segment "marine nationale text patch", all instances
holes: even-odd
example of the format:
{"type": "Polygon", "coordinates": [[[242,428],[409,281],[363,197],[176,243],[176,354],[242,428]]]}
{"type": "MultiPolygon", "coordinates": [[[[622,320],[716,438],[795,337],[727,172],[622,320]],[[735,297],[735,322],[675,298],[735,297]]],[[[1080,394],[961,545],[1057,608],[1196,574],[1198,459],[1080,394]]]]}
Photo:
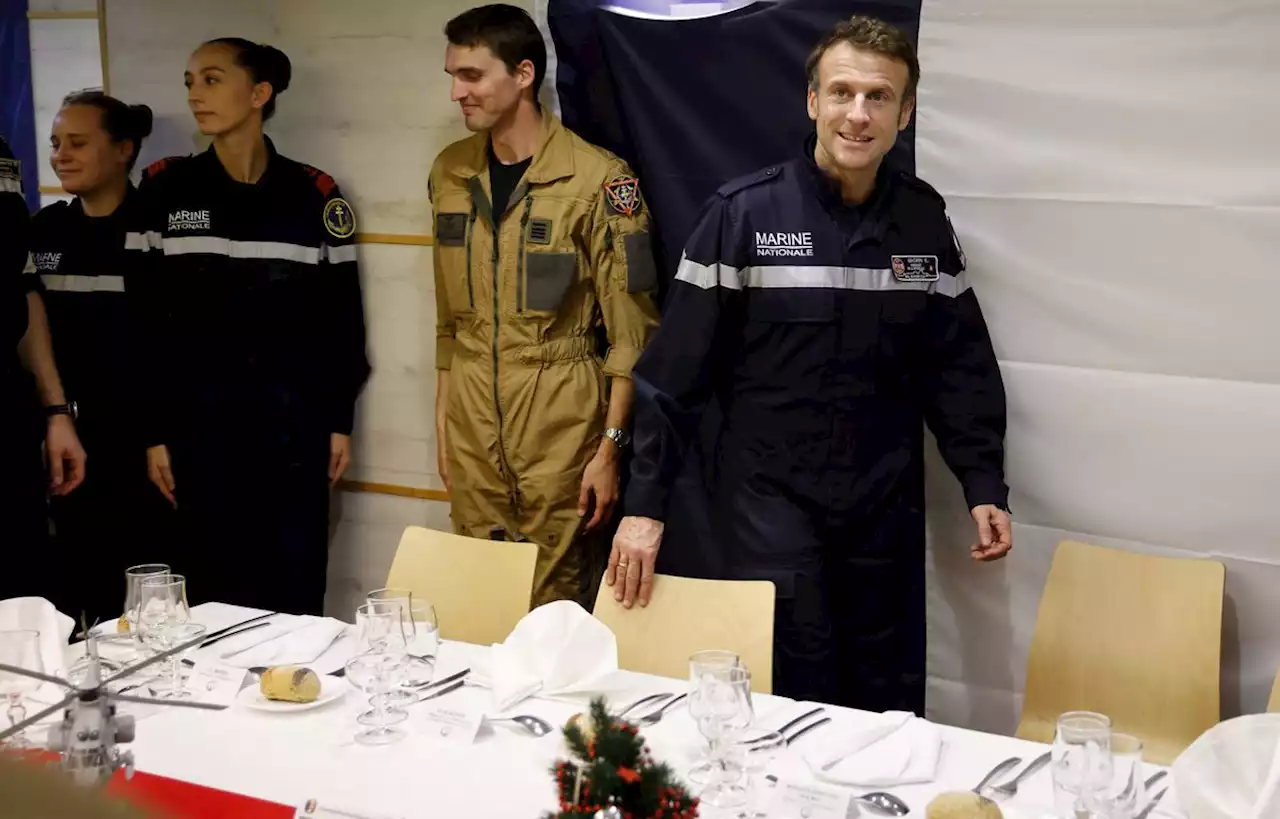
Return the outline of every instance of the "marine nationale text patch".
{"type": "Polygon", "coordinates": [[[607,203],[611,209],[618,213],[630,216],[638,212],[640,208],[640,195],[638,181],[634,176],[621,176],[604,185],[607,203]]]}
{"type": "Polygon", "coordinates": [[[937,255],[893,255],[891,259],[891,269],[896,279],[901,282],[936,282],[939,277],[937,255]]]}
{"type": "Polygon", "coordinates": [[[324,224],[329,233],[337,238],[344,239],[352,236],[355,232],[355,217],[351,207],[345,199],[340,197],[330,200],[325,207],[323,217],[324,224]]]}

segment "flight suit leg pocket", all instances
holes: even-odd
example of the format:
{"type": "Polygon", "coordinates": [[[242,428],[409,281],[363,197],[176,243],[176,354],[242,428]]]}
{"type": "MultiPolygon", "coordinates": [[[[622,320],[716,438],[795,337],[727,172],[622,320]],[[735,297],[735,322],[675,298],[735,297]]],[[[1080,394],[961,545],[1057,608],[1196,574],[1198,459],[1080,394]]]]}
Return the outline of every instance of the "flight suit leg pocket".
{"type": "Polygon", "coordinates": [[[529,252],[526,256],[525,270],[526,280],[524,309],[536,311],[553,311],[558,308],[564,296],[576,279],[577,269],[577,254],[573,252],[529,252]]]}

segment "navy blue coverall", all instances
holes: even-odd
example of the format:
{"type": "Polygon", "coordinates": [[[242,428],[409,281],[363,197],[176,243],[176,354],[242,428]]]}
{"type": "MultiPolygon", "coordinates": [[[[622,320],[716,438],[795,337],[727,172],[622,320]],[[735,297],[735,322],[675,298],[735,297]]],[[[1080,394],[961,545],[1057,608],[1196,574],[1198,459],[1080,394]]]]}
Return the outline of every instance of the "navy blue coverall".
{"type": "MultiPolygon", "coordinates": [[[[861,206],[845,206],[835,183],[815,166],[811,136],[802,157],[729,182],[710,200],[688,242],[666,304],[660,330],[635,367],[636,402],[635,455],[626,500],[628,514],[665,520],[671,489],[706,402],[715,395],[724,415],[711,466],[710,521],[727,554],[727,574],[732,579],[768,579],[776,584],[775,693],[878,711],[894,709],[924,712],[925,659],[923,436],[926,421],[972,506],[1008,504],[1002,465],[1006,399],[995,355],[940,194],[915,177],[882,168],[871,198],[861,206]]],[[[661,550],[698,549],[698,543],[665,542],[661,550]]]]}
{"type": "Polygon", "coordinates": [[[268,138],[269,164],[257,183],[242,183],[229,176],[212,148],[200,155],[162,160],[147,168],[138,192],[138,221],[127,237],[127,248],[137,256],[126,290],[144,321],[144,444],[168,446],[176,489],[179,542],[171,564],[187,573],[192,602],[212,600],[293,613],[321,614],[324,602],[328,548],[330,436],[352,432],[355,401],[369,374],[353,212],[330,175],[278,154],[268,138]]]}

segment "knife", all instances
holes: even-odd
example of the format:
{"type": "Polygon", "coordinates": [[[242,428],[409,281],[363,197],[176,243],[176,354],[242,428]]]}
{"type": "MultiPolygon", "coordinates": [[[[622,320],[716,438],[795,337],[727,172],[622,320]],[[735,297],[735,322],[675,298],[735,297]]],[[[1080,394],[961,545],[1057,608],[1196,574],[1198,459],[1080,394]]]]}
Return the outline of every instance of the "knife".
{"type": "MultiPolygon", "coordinates": [[[[787,730],[811,717],[824,712],[825,708],[820,706],[805,713],[785,724],[775,731],[770,733],[785,734],[787,730]]],[[[767,734],[749,740],[745,740],[740,744],[753,744],[761,741],[771,734],[767,734]]]]}
{"type": "Polygon", "coordinates": [[[202,649],[217,643],[225,639],[237,636],[244,633],[270,625],[268,622],[259,622],[235,631],[219,634],[202,642],[198,647],[202,649]]]}
{"type": "Polygon", "coordinates": [[[463,679],[470,673],[471,668],[466,668],[440,680],[429,683],[415,689],[417,692],[425,692],[431,689],[442,687],[463,679]]]}
{"type": "Polygon", "coordinates": [[[218,630],[206,635],[205,641],[200,644],[200,648],[208,645],[233,631],[258,622],[264,620],[277,614],[276,612],[270,612],[265,614],[234,624],[218,630]]]}
{"type": "Polygon", "coordinates": [[[831,721],[830,717],[825,717],[804,727],[797,731],[789,737],[785,737],[785,743],[788,747],[796,740],[805,734],[814,729],[831,721]]]}
{"type": "Polygon", "coordinates": [[[465,685],[465,680],[459,680],[447,686],[438,690],[420,697],[409,705],[416,704],[428,700],[440,697],[461,688],[465,685]]]}

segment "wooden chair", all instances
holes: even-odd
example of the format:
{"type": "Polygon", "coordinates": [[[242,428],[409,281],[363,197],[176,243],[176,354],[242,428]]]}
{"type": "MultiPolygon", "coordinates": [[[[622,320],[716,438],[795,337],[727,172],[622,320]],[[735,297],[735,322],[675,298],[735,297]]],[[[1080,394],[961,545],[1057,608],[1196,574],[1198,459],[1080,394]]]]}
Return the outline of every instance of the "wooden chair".
{"type": "Polygon", "coordinates": [[[1269,699],[1267,709],[1267,713],[1280,713],[1280,673],[1278,673],[1273,686],[1269,699]]]}
{"type": "Polygon", "coordinates": [[[775,589],[771,581],[720,581],[657,575],[648,607],[633,606],[629,611],[614,599],[614,589],[602,582],[594,604],[593,614],[616,634],[620,667],[627,670],[683,679],[689,678],[689,656],[703,649],[726,649],[738,654],[752,674],[752,690],[761,693],[770,693],[772,688],[773,637],[775,589]]]}
{"type": "Polygon", "coordinates": [[[435,606],[442,638],[483,645],[503,641],[529,609],[537,550],[534,543],[497,541],[473,538],[411,525],[404,531],[387,579],[387,587],[407,588],[435,606]]]}
{"type": "Polygon", "coordinates": [[[1146,760],[1167,764],[1219,719],[1221,626],[1225,568],[1216,561],[1142,555],[1065,540],[1058,546],[1040,605],[1031,646],[1019,737],[1044,742],[1053,741],[1058,715],[1071,710],[1097,711],[1111,716],[1115,729],[1144,739],[1146,760]]]}

